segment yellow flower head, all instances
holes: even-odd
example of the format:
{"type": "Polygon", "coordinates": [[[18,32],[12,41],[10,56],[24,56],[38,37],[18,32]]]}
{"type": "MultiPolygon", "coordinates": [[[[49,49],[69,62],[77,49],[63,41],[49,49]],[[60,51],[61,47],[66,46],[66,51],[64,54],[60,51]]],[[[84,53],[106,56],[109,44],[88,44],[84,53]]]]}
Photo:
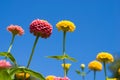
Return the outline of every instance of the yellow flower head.
{"type": "Polygon", "coordinates": [[[46,77],[45,80],[54,80],[55,76],[51,75],[50,75],[46,77]]]}
{"type": "Polygon", "coordinates": [[[118,74],[120,75],[120,67],[118,70],[118,74]]]}
{"type": "MultiPolygon", "coordinates": [[[[67,63],[65,65],[65,69],[68,70],[70,68],[71,64],[67,63]]],[[[64,64],[62,64],[63,69],[64,68],[64,64]]]]}
{"type": "Polygon", "coordinates": [[[102,69],[102,64],[99,62],[95,60],[93,61],[88,64],[88,68],[92,70],[99,71],[103,70],[102,69]]]}
{"type": "MultiPolygon", "coordinates": [[[[18,73],[15,75],[17,79],[24,79],[24,77],[25,73],[18,73]]],[[[28,73],[26,73],[26,79],[30,77],[30,74],[28,73]]]]}
{"type": "Polygon", "coordinates": [[[103,62],[110,63],[108,62],[113,62],[114,60],[113,56],[109,53],[105,52],[102,52],[98,53],[98,54],[96,58],[98,61],[103,62]]]}
{"type": "Polygon", "coordinates": [[[73,22],[67,20],[63,20],[59,22],[56,24],[56,26],[60,32],[60,30],[67,32],[68,31],[73,32],[75,29],[76,28],[73,22]]]}
{"type": "Polygon", "coordinates": [[[119,80],[116,78],[107,78],[107,80],[119,80]]]}

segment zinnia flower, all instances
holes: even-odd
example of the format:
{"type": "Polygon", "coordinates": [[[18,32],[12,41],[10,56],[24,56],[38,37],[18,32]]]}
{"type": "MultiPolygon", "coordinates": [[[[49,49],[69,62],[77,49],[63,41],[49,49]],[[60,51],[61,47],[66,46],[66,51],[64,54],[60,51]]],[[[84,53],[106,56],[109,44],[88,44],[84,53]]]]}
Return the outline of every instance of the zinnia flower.
{"type": "Polygon", "coordinates": [[[75,26],[73,22],[67,20],[63,20],[59,22],[56,24],[56,26],[60,32],[60,30],[67,32],[68,31],[73,32],[75,30],[75,26]]]}
{"type": "Polygon", "coordinates": [[[99,62],[95,60],[93,61],[88,64],[88,68],[92,70],[99,71],[103,70],[102,69],[102,64],[99,62]]]}
{"type": "Polygon", "coordinates": [[[56,77],[52,75],[47,76],[45,79],[48,80],[54,80],[56,77]]]}
{"type": "Polygon", "coordinates": [[[7,27],[7,30],[13,34],[16,35],[16,34],[20,35],[20,36],[24,34],[24,31],[21,26],[15,25],[11,25],[7,27]]]}
{"type": "MultiPolygon", "coordinates": [[[[67,63],[65,65],[65,69],[68,70],[70,68],[71,64],[67,63]]],[[[63,69],[64,68],[64,64],[62,64],[63,69]]]]}
{"type": "Polygon", "coordinates": [[[0,69],[8,68],[12,66],[13,65],[9,64],[11,63],[5,60],[0,60],[0,69]]]}
{"type": "MultiPolygon", "coordinates": [[[[15,77],[18,79],[24,79],[25,73],[17,73],[16,75],[15,73],[15,77]]],[[[26,78],[25,79],[29,78],[30,76],[30,74],[28,73],[26,73],[26,78]]]]}
{"type": "Polygon", "coordinates": [[[110,53],[106,52],[102,52],[98,53],[98,54],[96,58],[98,61],[107,63],[115,61],[114,60],[114,59],[112,55],[110,53]]]}
{"type": "Polygon", "coordinates": [[[51,24],[44,20],[42,20],[36,19],[35,21],[34,19],[30,25],[30,32],[34,34],[35,36],[39,36],[43,38],[47,38],[51,35],[52,31],[52,27],[51,24]]]}
{"type": "Polygon", "coordinates": [[[65,77],[60,80],[71,80],[67,77],[65,77]]]}

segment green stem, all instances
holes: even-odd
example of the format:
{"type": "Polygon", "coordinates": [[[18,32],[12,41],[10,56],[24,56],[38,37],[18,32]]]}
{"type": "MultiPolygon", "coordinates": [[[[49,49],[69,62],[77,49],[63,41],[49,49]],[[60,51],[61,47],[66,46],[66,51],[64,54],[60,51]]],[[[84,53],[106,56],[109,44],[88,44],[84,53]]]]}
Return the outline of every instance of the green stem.
{"type": "Polygon", "coordinates": [[[94,70],[94,80],[96,80],[96,70],[94,70]]]}
{"type": "MultiPolygon", "coordinates": [[[[10,53],[10,52],[12,48],[12,47],[15,37],[16,34],[12,34],[12,38],[10,44],[10,45],[7,52],[10,53]]],[[[4,58],[7,59],[7,57],[4,58]]]]}
{"type": "Polygon", "coordinates": [[[12,34],[12,39],[10,43],[10,45],[8,49],[8,52],[9,54],[12,48],[13,43],[15,38],[15,34],[12,34]]]}
{"type": "MultiPolygon", "coordinates": [[[[66,35],[66,31],[64,31],[63,34],[63,56],[65,56],[65,47],[66,35]]],[[[64,66],[63,64],[64,70],[64,77],[68,76],[67,75],[65,67],[66,61],[65,63],[65,59],[63,59],[63,62],[64,66]]]]}
{"type": "Polygon", "coordinates": [[[35,48],[39,38],[39,36],[37,36],[34,43],[31,54],[27,65],[27,68],[29,68],[32,58],[32,57],[34,53],[35,48]]]}
{"type": "Polygon", "coordinates": [[[107,63],[103,62],[104,70],[105,76],[105,80],[107,79],[107,75],[106,68],[106,64],[107,63]]]}

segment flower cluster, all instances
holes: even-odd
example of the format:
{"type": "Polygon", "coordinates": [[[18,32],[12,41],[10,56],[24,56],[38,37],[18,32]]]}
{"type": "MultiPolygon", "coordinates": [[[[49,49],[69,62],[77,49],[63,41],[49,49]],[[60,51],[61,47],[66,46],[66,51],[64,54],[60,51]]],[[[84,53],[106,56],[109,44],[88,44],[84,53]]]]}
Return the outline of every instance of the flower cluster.
{"type": "Polygon", "coordinates": [[[68,31],[73,32],[75,30],[75,26],[73,22],[67,20],[63,20],[59,22],[56,24],[56,26],[60,32],[60,30],[67,32],[68,31]]]}
{"type": "Polygon", "coordinates": [[[102,64],[99,62],[95,60],[93,61],[88,64],[88,68],[92,70],[99,71],[103,70],[102,69],[102,64]]]}
{"type": "Polygon", "coordinates": [[[45,20],[36,19],[35,21],[34,19],[30,25],[30,32],[34,34],[35,36],[39,36],[43,38],[47,38],[51,35],[52,31],[52,25],[45,20]]]}
{"type": "Polygon", "coordinates": [[[24,34],[24,31],[21,26],[15,25],[11,25],[7,27],[7,30],[11,32],[12,34],[17,35],[15,34],[22,35],[24,34]]]}
{"type": "Polygon", "coordinates": [[[58,77],[51,75],[50,75],[46,77],[46,80],[71,80],[67,77],[58,77]]]}
{"type": "Polygon", "coordinates": [[[103,62],[110,63],[108,62],[113,62],[114,60],[113,56],[109,53],[107,52],[102,52],[98,53],[98,54],[96,58],[98,61],[103,62]]]}

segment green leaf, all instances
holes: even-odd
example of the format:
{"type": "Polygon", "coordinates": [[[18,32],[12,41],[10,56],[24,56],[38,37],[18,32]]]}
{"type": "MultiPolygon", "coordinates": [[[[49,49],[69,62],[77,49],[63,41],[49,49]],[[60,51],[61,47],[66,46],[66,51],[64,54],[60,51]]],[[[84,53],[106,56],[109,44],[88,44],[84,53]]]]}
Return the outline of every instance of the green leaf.
{"type": "Polygon", "coordinates": [[[45,79],[42,74],[39,73],[29,69],[25,69],[25,72],[30,74],[34,77],[39,78],[41,80],[45,80],[45,79]]]}
{"type": "Polygon", "coordinates": [[[78,70],[76,70],[76,73],[80,75],[82,73],[78,70]]]}
{"type": "Polygon", "coordinates": [[[47,56],[47,58],[51,58],[59,60],[62,60],[66,58],[62,55],[58,55],[60,56],[47,56]]]}
{"type": "Polygon", "coordinates": [[[12,54],[7,52],[0,52],[0,56],[3,56],[8,58],[15,64],[13,65],[17,65],[16,61],[12,54]]]}
{"type": "Polygon", "coordinates": [[[17,67],[19,68],[15,68],[11,69],[10,74],[12,76],[16,74],[16,73],[23,72],[28,73],[34,77],[39,78],[41,80],[45,80],[45,79],[42,74],[39,73],[32,70],[28,69],[24,67],[17,67]]]}
{"type": "Polygon", "coordinates": [[[71,61],[76,62],[77,60],[73,58],[68,55],[65,55],[65,58],[71,61]]]}
{"type": "Polygon", "coordinates": [[[67,59],[71,61],[76,62],[77,60],[71,57],[66,54],[65,55],[53,56],[47,56],[47,58],[51,58],[59,60],[67,59]]]}
{"type": "Polygon", "coordinates": [[[5,70],[0,70],[0,80],[12,80],[11,77],[7,71],[7,69],[5,70]]]}

